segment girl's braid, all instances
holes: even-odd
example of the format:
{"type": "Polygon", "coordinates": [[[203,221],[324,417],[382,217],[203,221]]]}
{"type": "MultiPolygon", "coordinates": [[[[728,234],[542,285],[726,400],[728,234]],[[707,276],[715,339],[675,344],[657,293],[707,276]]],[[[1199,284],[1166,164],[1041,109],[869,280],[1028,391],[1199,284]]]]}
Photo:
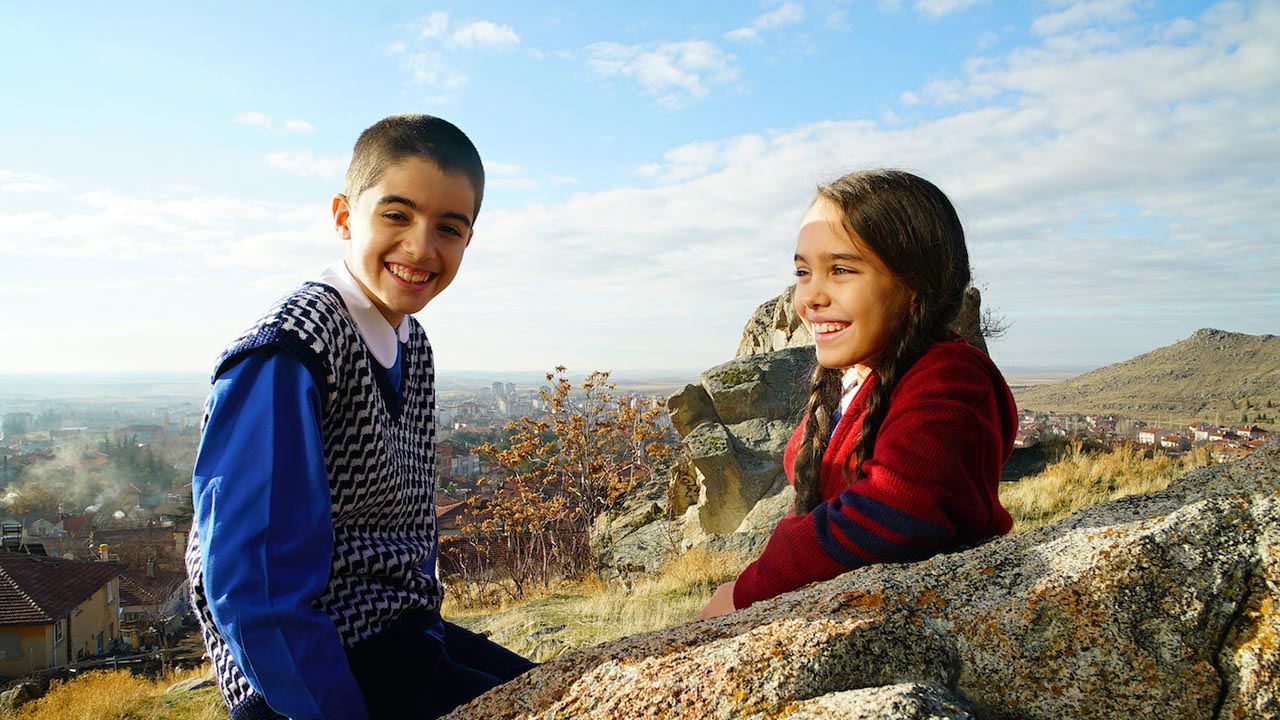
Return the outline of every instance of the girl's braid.
{"type": "Polygon", "coordinates": [[[831,436],[833,418],[842,396],[842,372],[837,369],[824,368],[820,364],[814,371],[812,387],[807,408],[807,417],[801,445],[795,461],[794,487],[796,492],[795,511],[801,514],[810,512],[821,503],[820,478],[822,459],[831,436]]]}

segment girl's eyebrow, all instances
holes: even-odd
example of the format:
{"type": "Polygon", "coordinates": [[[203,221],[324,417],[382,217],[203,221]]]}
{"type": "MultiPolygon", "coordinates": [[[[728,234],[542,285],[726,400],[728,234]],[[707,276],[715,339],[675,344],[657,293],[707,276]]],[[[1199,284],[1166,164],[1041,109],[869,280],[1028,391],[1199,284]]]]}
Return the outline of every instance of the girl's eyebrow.
{"type": "MultiPolygon", "coordinates": [[[[855,262],[864,263],[867,261],[862,256],[856,253],[828,253],[822,256],[828,262],[836,261],[837,262],[855,262]]],[[[803,261],[808,261],[801,254],[795,253],[794,260],[798,262],[803,261]]]]}

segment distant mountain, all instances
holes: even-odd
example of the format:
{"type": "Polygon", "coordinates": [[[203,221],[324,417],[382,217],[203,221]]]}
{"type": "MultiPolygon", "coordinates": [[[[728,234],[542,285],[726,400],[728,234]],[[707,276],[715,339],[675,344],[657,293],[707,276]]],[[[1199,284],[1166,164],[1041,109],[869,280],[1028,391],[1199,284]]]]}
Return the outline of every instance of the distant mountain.
{"type": "Polygon", "coordinates": [[[1239,425],[1246,416],[1248,422],[1274,429],[1280,416],[1280,335],[1250,335],[1204,328],[1184,340],[1062,382],[1014,389],[1019,408],[1115,414],[1157,423],[1205,421],[1239,425]]]}

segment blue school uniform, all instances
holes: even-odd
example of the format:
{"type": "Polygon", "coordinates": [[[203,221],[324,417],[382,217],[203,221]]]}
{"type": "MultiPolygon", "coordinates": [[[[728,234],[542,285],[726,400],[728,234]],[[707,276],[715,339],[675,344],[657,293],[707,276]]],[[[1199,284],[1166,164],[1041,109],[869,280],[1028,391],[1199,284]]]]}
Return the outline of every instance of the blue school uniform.
{"type": "Polygon", "coordinates": [[[410,317],[392,329],[341,262],[282,301],[220,357],[193,479],[195,518],[187,559],[195,606],[224,697],[235,720],[264,717],[360,719],[394,714],[407,707],[433,717],[474,696],[456,697],[460,687],[478,693],[529,668],[527,661],[439,620],[442,590],[435,573],[437,546],[434,498],[434,382],[430,348],[420,326],[410,317]],[[492,661],[499,673],[474,677],[453,667],[445,638],[459,650],[479,640],[481,663],[492,661]],[[387,697],[407,690],[378,684],[403,667],[423,669],[407,697],[387,697]]]}

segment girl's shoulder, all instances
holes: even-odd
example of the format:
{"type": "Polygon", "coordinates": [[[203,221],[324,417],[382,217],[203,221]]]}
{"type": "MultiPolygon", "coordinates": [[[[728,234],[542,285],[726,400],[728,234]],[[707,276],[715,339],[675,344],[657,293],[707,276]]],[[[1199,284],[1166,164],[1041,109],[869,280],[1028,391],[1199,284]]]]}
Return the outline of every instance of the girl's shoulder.
{"type": "Polygon", "coordinates": [[[1001,373],[987,354],[957,336],[934,343],[903,377],[897,389],[930,394],[941,393],[954,398],[977,395],[987,395],[993,392],[1003,394],[1009,391],[1001,373]]]}

